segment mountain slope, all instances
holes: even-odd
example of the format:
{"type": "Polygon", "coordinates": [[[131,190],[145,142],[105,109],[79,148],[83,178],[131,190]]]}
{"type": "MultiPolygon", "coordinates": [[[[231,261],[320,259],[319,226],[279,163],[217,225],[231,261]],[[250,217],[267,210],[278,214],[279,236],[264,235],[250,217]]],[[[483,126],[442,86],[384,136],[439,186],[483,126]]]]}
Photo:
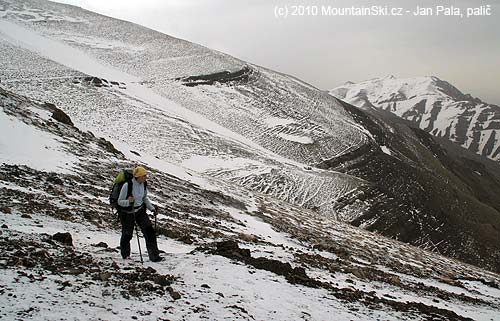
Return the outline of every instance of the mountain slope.
{"type": "Polygon", "coordinates": [[[500,173],[498,164],[463,150],[459,152],[453,150],[452,146],[445,148],[424,131],[412,127],[405,121],[387,112],[374,110],[367,114],[352,106],[344,103],[369,129],[379,144],[384,146],[383,151],[375,145],[361,153],[354,152],[345,155],[341,161],[333,160],[317,165],[323,168],[331,168],[356,176],[373,183],[371,188],[341,199],[339,207],[362,200],[373,204],[365,212],[351,223],[412,244],[433,250],[446,255],[459,258],[467,262],[479,262],[493,270],[498,270],[499,241],[500,215],[500,204],[497,196],[500,191],[500,173]]]}
{"type": "MultiPolygon", "coordinates": [[[[489,320],[495,317],[500,305],[500,277],[495,274],[359,229],[265,195],[251,192],[215,179],[198,177],[192,173],[144,154],[142,160],[160,165],[164,170],[151,169],[150,196],[161,208],[158,220],[159,245],[167,259],[160,263],[139,263],[137,247],[133,241],[133,260],[122,260],[118,252],[119,230],[114,217],[109,211],[106,198],[110,181],[120,169],[134,164],[106,141],[71,125],[71,121],[52,105],[35,103],[29,99],[0,89],[0,118],[12,131],[29,129],[43,138],[38,146],[49,146],[44,155],[49,159],[61,159],[61,155],[72,162],[44,164],[34,160],[40,149],[32,145],[21,146],[25,160],[0,149],[3,163],[0,167],[0,221],[1,317],[8,319],[70,319],[82,320],[98,318],[110,320],[137,319],[147,320],[170,319],[263,319],[272,320],[295,319],[324,320],[334,315],[339,320],[363,319],[368,320],[428,320],[489,320]]],[[[14,137],[3,145],[16,144],[18,137],[14,137]]],[[[131,158],[135,155],[124,150],[131,158]]]]}
{"type": "Polygon", "coordinates": [[[4,87],[42,102],[51,102],[68,114],[76,125],[104,136],[123,151],[132,151],[140,157],[148,156],[157,163],[172,162],[218,179],[274,197],[316,212],[326,219],[338,219],[496,271],[500,244],[498,205],[494,196],[498,186],[495,176],[488,173],[496,167],[486,168],[478,178],[466,176],[472,163],[435,160],[434,142],[405,124],[396,124],[375,113],[367,114],[295,78],[243,62],[227,55],[132,24],[92,13],[75,7],[42,1],[2,1],[0,25],[0,75],[4,87]],[[492,227],[487,236],[477,232],[477,223],[492,227]],[[477,189],[490,177],[488,191],[477,189]],[[445,161],[453,165],[453,170],[443,165],[445,161]],[[441,178],[450,180],[451,184],[440,182],[441,178]],[[444,222],[446,227],[436,231],[444,222]]]}
{"type": "MultiPolygon", "coordinates": [[[[14,19],[16,24],[5,21],[18,34],[26,34],[23,39],[2,41],[5,66],[4,83],[9,88],[42,101],[51,101],[65,110],[77,124],[99,131],[117,142],[127,142],[163,159],[181,163],[197,170],[229,175],[235,180],[246,181],[262,190],[272,190],[288,199],[297,199],[310,208],[325,203],[324,211],[329,211],[328,204],[337,196],[364,183],[358,179],[333,172],[320,174],[314,184],[304,186],[300,183],[312,175],[304,170],[305,164],[317,162],[363,144],[368,139],[344,110],[329,96],[292,79],[255,66],[245,67],[244,63],[228,56],[149,30],[129,23],[119,22],[120,28],[115,27],[116,20],[85,12],[85,23],[74,23],[74,19],[80,19],[81,10],[77,8],[67,20],[48,21],[40,26],[14,15],[15,10],[9,5],[6,16],[14,19]],[[235,70],[245,69],[249,72],[247,81],[235,81],[224,86],[218,82],[211,86],[192,86],[193,82],[185,73],[216,74],[220,67],[235,70]],[[267,185],[256,173],[273,171],[277,179],[290,182],[286,190],[267,185]],[[102,48],[101,43],[113,42],[113,38],[99,30],[110,30],[110,34],[122,38],[122,47],[102,48]],[[146,48],[125,59],[120,59],[139,43],[146,48]],[[53,52],[53,48],[70,53],[67,57],[77,57],[76,61],[70,61],[53,52]],[[99,78],[76,72],[74,68],[87,72],[98,72],[99,78]],[[81,39],[99,37],[99,41],[81,43],[81,39]],[[329,186],[328,193],[318,191],[322,185],[329,186]],[[38,39],[39,47],[32,49],[33,38],[38,39]],[[134,74],[118,73],[117,67],[134,74]],[[49,77],[45,76],[60,73],[67,76],[49,77]],[[78,52],[72,47],[66,44],[78,44],[78,52]],[[20,27],[17,23],[27,24],[30,29],[20,27]],[[179,44],[183,45],[182,50],[174,50],[179,44]],[[130,123],[131,119],[142,119],[136,123],[130,123]],[[174,71],[178,77],[168,78],[174,71]],[[315,200],[306,201],[315,195],[315,200]]],[[[37,6],[50,13],[49,4],[25,1],[24,6],[37,6]]]]}
{"type": "Polygon", "coordinates": [[[449,83],[435,77],[397,78],[390,76],[383,78],[378,78],[358,83],[349,82],[332,90],[330,94],[354,105],[365,109],[374,107],[389,111],[416,124],[422,129],[436,136],[448,139],[475,153],[488,157],[494,160],[500,160],[500,107],[483,102],[479,99],[463,93],[449,83]]]}

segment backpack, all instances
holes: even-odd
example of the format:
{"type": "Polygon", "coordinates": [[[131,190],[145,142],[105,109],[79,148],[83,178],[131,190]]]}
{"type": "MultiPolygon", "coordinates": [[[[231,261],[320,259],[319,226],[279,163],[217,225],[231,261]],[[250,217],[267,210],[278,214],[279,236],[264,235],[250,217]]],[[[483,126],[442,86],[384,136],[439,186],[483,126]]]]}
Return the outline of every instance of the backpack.
{"type": "MultiPolygon", "coordinates": [[[[132,185],[133,173],[131,169],[127,169],[120,172],[115,179],[110,193],[109,200],[111,207],[117,210],[122,209],[131,209],[131,206],[127,207],[123,207],[118,205],[118,200],[120,192],[124,183],[128,183],[127,186],[127,193],[126,198],[130,197],[132,194],[132,185]]],[[[146,190],[147,182],[144,182],[144,190],[146,190]]]]}

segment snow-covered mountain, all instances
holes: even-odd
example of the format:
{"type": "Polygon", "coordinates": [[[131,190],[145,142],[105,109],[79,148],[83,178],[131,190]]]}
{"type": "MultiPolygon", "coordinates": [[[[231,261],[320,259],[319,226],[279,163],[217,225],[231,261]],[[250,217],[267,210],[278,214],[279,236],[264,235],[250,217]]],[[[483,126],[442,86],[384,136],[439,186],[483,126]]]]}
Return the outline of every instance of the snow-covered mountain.
{"type": "Polygon", "coordinates": [[[287,182],[287,189],[275,190],[283,196],[310,207],[322,204],[325,211],[329,211],[332,199],[363,184],[359,179],[334,172],[322,173],[313,184],[303,184],[312,176],[306,166],[331,158],[368,141],[366,135],[339,104],[329,96],[296,80],[235,59],[229,56],[134,25],[97,15],[74,7],[46,2],[17,2],[13,4],[4,4],[6,20],[2,20],[2,78],[6,87],[42,101],[49,101],[65,110],[78,125],[94,130],[116,142],[125,142],[165,160],[180,163],[192,169],[258,185],[263,191],[269,185],[259,177],[263,173],[272,173],[273,181],[282,180],[287,182]],[[47,16],[43,25],[37,22],[40,9],[47,16]],[[196,85],[206,82],[203,78],[220,80],[210,85],[196,85]],[[319,190],[321,186],[327,187],[328,191],[319,190]],[[34,17],[26,12],[36,12],[34,17]]]}
{"type": "Polygon", "coordinates": [[[500,106],[489,104],[462,92],[449,83],[434,77],[398,78],[387,76],[357,83],[349,82],[330,91],[332,95],[358,107],[366,109],[371,108],[380,108],[416,124],[422,129],[436,136],[448,139],[468,149],[473,152],[497,161],[500,160],[500,106]]]}
{"type": "MultiPolygon", "coordinates": [[[[103,16],[74,7],[40,0],[5,1],[0,1],[0,75],[3,88],[42,103],[51,103],[69,115],[76,126],[105,138],[122,151],[134,150],[134,157],[148,158],[153,166],[162,166],[168,162],[242,189],[265,195],[316,213],[325,220],[336,219],[494,271],[500,271],[498,258],[500,251],[500,171],[499,166],[440,145],[424,132],[376,110],[364,112],[294,78],[236,59],[225,54],[130,23],[103,16]]],[[[297,229],[308,224],[307,220],[283,221],[282,230],[297,229]]],[[[173,189],[168,188],[162,192],[168,195],[173,189]]]]}
{"type": "Polygon", "coordinates": [[[0,123],[2,130],[0,156],[0,318],[30,320],[197,320],[201,319],[262,320],[406,320],[493,320],[500,309],[500,276],[496,274],[354,227],[317,213],[267,195],[246,190],[237,185],[206,177],[145,154],[138,156],[126,145],[120,152],[110,142],[77,128],[66,114],[49,103],[38,103],[0,88],[0,123]],[[150,198],[161,207],[156,227],[165,260],[159,263],[140,263],[137,244],[132,241],[132,260],[121,260],[118,248],[120,232],[115,216],[110,212],[106,197],[111,179],[122,169],[139,163],[151,170],[149,184],[150,198]]]}

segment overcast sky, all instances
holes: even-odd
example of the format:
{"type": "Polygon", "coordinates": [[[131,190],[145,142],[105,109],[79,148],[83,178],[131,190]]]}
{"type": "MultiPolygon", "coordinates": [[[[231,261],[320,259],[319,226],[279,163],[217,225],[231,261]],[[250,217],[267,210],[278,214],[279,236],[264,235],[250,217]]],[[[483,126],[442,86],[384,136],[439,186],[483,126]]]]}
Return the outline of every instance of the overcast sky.
{"type": "Polygon", "coordinates": [[[269,0],[58,0],[58,2],[70,3],[95,12],[137,23],[176,37],[200,44],[232,55],[243,60],[295,76],[322,89],[331,89],[349,80],[358,81],[392,74],[398,77],[408,77],[434,75],[453,84],[465,93],[469,93],[488,102],[500,105],[500,0],[464,0],[446,1],[424,0],[325,0],[321,1],[269,0]],[[322,16],[322,7],[339,8],[354,6],[402,7],[404,16],[322,16]],[[437,15],[436,6],[438,2],[451,4],[461,9],[464,17],[437,15]],[[490,4],[491,16],[465,17],[467,8],[474,8],[490,4]],[[418,6],[433,8],[433,16],[414,16],[405,10],[414,11],[418,6]],[[291,16],[296,5],[306,5],[303,15],[291,16]],[[275,13],[283,10],[288,9],[288,17],[276,17],[275,13]]]}

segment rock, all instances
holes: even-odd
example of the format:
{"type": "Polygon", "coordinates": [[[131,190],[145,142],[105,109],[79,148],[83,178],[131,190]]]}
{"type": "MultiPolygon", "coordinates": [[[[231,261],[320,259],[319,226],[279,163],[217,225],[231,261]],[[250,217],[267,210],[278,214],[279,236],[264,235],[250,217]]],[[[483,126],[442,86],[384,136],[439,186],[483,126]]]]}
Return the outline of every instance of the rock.
{"type": "Polygon", "coordinates": [[[44,249],[41,249],[34,252],[33,255],[34,256],[40,259],[47,259],[51,258],[51,257],[48,251],[44,249]]]}
{"type": "Polygon", "coordinates": [[[131,153],[137,156],[141,157],[141,155],[137,152],[133,150],[130,150],[131,153]]]}
{"type": "Polygon", "coordinates": [[[168,288],[168,291],[171,297],[175,300],[177,300],[181,298],[181,295],[177,292],[172,289],[173,288],[168,288]]]}
{"type": "Polygon", "coordinates": [[[171,284],[172,283],[166,276],[162,275],[158,275],[154,277],[153,280],[156,284],[163,286],[167,286],[171,284]]]}
{"type": "Polygon", "coordinates": [[[58,232],[52,236],[52,239],[66,245],[73,246],[71,233],[66,232],[62,233],[58,232]]]}
{"type": "Polygon", "coordinates": [[[210,289],[210,286],[206,284],[202,284],[201,287],[204,288],[210,289]]]}
{"type": "Polygon", "coordinates": [[[216,249],[211,253],[241,261],[256,268],[257,269],[266,270],[285,277],[291,284],[301,284],[313,287],[317,287],[321,285],[321,282],[315,280],[308,277],[304,268],[300,267],[293,268],[289,262],[284,263],[278,260],[270,259],[264,257],[252,258],[249,249],[240,249],[237,242],[232,240],[226,240],[228,241],[216,242],[216,249]]]}
{"type": "Polygon", "coordinates": [[[180,241],[184,243],[189,245],[193,244],[193,241],[189,235],[185,235],[178,238],[178,241],[180,241]]]}
{"type": "Polygon", "coordinates": [[[64,112],[53,104],[49,103],[44,103],[45,107],[47,107],[52,111],[52,115],[51,117],[57,121],[67,125],[74,126],[69,116],[64,112]]]}
{"type": "Polygon", "coordinates": [[[121,152],[116,149],[112,143],[108,141],[103,138],[99,138],[98,143],[101,146],[107,151],[113,154],[119,155],[123,155],[121,152]]]}
{"type": "Polygon", "coordinates": [[[455,285],[456,281],[449,277],[442,277],[438,279],[440,280],[439,281],[443,283],[445,283],[451,285],[455,285]]]}
{"type": "Polygon", "coordinates": [[[258,240],[258,238],[254,235],[252,235],[244,233],[239,233],[238,236],[241,240],[249,242],[257,242],[258,240]]]}
{"type": "Polygon", "coordinates": [[[65,281],[61,283],[62,286],[67,287],[71,286],[72,285],[70,281],[65,281]]]}
{"type": "Polygon", "coordinates": [[[8,226],[5,224],[4,223],[1,227],[4,229],[8,229],[8,226]]]}
{"type": "Polygon", "coordinates": [[[0,211],[6,214],[11,214],[12,212],[11,208],[10,208],[6,206],[3,207],[2,208],[1,206],[0,211]]]}
{"type": "Polygon", "coordinates": [[[244,314],[248,314],[248,312],[246,311],[247,310],[241,307],[236,305],[231,305],[233,306],[228,306],[225,308],[232,308],[240,311],[244,313],[244,314]]]}
{"type": "Polygon", "coordinates": [[[238,243],[238,242],[230,240],[226,240],[228,241],[223,241],[216,243],[216,247],[215,254],[217,254],[230,258],[242,259],[251,257],[250,250],[248,249],[243,249],[239,248],[238,243]]]}
{"type": "Polygon", "coordinates": [[[102,87],[103,85],[103,83],[101,79],[96,77],[95,76],[92,80],[92,84],[97,87],[102,87]]]}
{"type": "Polygon", "coordinates": [[[60,178],[54,173],[52,173],[46,178],[47,182],[53,183],[57,185],[63,186],[64,185],[64,181],[60,178]]]}
{"type": "Polygon", "coordinates": [[[92,244],[92,246],[96,247],[107,248],[109,247],[107,243],[103,242],[100,242],[96,244],[92,244]]]}
{"type": "Polygon", "coordinates": [[[259,257],[252,260],[251,265],[258,269],[266,270],[272,272],[276,273],[276,274],[285,276],[291,273],[292,269],[292,267],[289,262],[285,263],[284,263],[280,261],[263,257],[259,257]]]}
{"type": "Polygon", "coordinates": [[[22,213],[21,218],[25,218],[29,219],[33,218],[28,214],[23,214],[22,213]]]}
{"type": "Polygon", "coordinates": [[[366,279],[367,277],[366,273],[360,269],[357,269],[355,268],[351,270],[351,273],[359,279],[366,279]]]}
{"type": "Polygon", "coordinates": [[[101,272],[100,274],[99,272],[98,279],[102,281],[107,281],[111,278],[112,274],[109,272],[101,272]]]}
{"type": "Polygon", "coordinates": [[[157,273],[157,272],[154,268],[150,267],[147,267],[143,272],[147,275],[153,275],[157,273]]]}
{"type": "Polygon", "coordinates": [[[387,282],[394,285],[400,285],[401,283],[401,278],[400,280],[399,276],[394,275],[392,276],[391,276],[387,278],[387,282]]]}

